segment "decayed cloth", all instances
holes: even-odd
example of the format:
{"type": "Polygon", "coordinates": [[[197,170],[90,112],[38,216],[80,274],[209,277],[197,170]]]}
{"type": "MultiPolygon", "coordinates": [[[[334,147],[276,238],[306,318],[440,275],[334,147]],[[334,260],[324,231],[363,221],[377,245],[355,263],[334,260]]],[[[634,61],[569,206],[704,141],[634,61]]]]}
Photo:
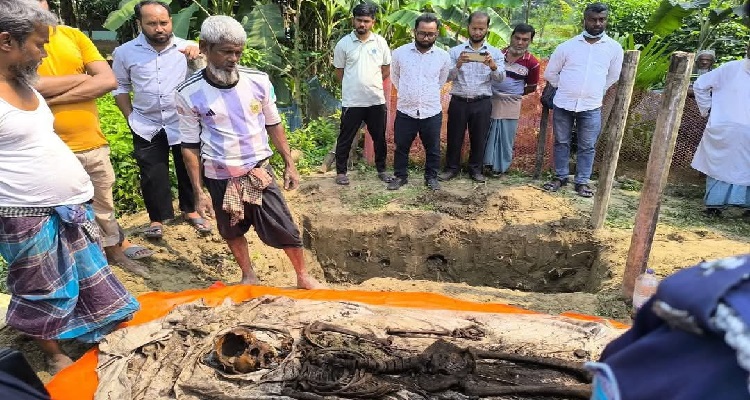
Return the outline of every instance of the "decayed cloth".
{"type": "MultiPolygon", "coordinates": [[[[486,337],[480,341],[451,339],[460,346],[474,346],[482,348],[496,348],[500,343],[505,350],[528,354],[574,359],[573,351],[581,348],[596,357],[606,343],[623,332],[604,323],[578,321],[567,318],[541,315],[497,314],[488,313],[373,306],[350,302],[299,300],[276,296],[265,296],[234,305],[229,300],[214,309],[199,302],[179,306],[162,319],[118,330],[107,336],[99,346],[99,362],[97,371],[100,380],[95,400],[139,400],[168,399],[193,400],[291,399],[280,394],[284,382],[294,379],[300,371],[300,363],[295,350],[277,367],[239,375],[229,375],[212,368],[207,362],[217,336],[228,328],[244,325],[274,327],[288,331],[296,343],[300,343],[302,327],[318,320],[363,333],[385,337],[385,328],[426,330],[443,329],[450,331],[476,324],[485,329],[486,337]]],[[[432,338],[394,338],[393,346],[415,354],[422,351],[436,339],[432,338]]],[[[403,389],[388,399],[426,399],[423,395],[403,389]]],[[[455,393],[454,399],[469,399],[462,394],[455,393]]],[[[330,396],[332,400],[340,397],[330,396]]]]}
{"type": "Polygon", "coordinates": [[[231,217],[230,221],[231,225],[235,225],[244,219],[244,203],[255,205],[262,205],[262,191],[269,186],[273,180],[273,176],[268,171],[265,167],[266,162],[264,161],[254,168],[247,174],[240,177],[230,178],[228,181],[222,205],[222,209],[226,211],[231,217]]]}
{"type": "Polygon", "coordinates": [[[0,208],[0,254],[8,263],[8,284],[11,294],[11,301],[6,317],[9,325],[28,335],[43,339],[76,339],[95,343],[108,333],[121,321],[128,320],[139,307],[137,302],[127,291],[112,273],[101,246],[91,207],[86,205],[49,208],[0,208]]]}

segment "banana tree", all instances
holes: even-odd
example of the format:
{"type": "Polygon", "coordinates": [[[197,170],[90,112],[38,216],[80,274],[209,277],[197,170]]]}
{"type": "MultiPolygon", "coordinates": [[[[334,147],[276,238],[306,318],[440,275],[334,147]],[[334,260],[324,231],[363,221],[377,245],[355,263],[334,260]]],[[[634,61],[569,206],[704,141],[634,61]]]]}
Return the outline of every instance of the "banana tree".
{"type": "Polygon", "coordinates": [[[737,17],[744,17],[745,13],[741,3],[721,2],[715,3],[713,8],[711,0],[696,0],[688,2],[679,2],[671,0],[663,0],[645,27],[658,36],[665,37],[681,28],[692,18],[697,19],[697,33],[695,41],[695,50],[698,51],[711,47],[717,39],[715,35],[717,29],[720,25],[737,17]]]}
{"type": "MultiPolygon", "coordinates": [[[[494,46],[502,47],[507,44],[512,30],[507,21],[496,11],[499,9],[516,7],[522,4],[523,0],[466,0],[459,2],[452,0],[436,0],[418,1],[420,0],[404,4],[398,9],[384,17],[387,22],[408,32],[413,28],[416,18],[423,12],[427,11],[436,13],[443,24],[438,42],[445,46],[453,46],[460,42],[461,37],[468,37],[467,23],[468,17],[473,11],[486,11],[490,17],[490,26],[487,41],[494,46]]],[[[392,48],[404,43],[391,43],[392,48]]],[[[406,41],[411,40],[410,35],[406,34],[406,41]]]]}

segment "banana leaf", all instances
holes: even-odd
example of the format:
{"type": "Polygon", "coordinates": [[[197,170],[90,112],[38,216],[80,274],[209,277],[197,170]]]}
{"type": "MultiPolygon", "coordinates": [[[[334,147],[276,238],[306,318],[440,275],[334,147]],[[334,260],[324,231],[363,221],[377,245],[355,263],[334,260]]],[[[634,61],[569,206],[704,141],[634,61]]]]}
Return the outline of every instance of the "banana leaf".
{"type": "Polygon", "coordinates": [[[683,23],[683,19],[688,16],[701,9],[708,7],[710,4],[710,0],[697,0],[685,2],[681,2],[669,0],[662,0],[658,8],[651,17],[646,25],[646,29],[651,31],[655,34],[664,37],[681,27],[683,23]]]}

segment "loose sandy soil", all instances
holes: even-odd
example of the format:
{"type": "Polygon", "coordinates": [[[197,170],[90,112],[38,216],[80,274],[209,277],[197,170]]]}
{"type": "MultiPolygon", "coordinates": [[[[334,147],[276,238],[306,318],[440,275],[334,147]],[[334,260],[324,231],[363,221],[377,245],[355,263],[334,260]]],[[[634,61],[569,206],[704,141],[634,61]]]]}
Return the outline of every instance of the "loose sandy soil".
{"type": "MultiPolygon", "coordinates": [[[[410,184],[395,192],[385,190],[384,184],[376,180],[373,172],[352,173],[350,187],[335,186],[331,174],[307,177],[298,191],[286,193],[290,207],[303,232],[309,268],[316,277],[326,280],[332,288],[377,291],[430,291],[472,301],[508,303],[547,313],[575,312],[600,315],[628,322],[628,306],[618,293],[629,246],[633,216],[639,194],[616,189],[607,229],[594,233],[587,227],[593,200],[579,198],[568,192],[549,194],[538,189],[539,183],[512,176],[478,185],[465,178],[445,183],[443,192],[426,192],[420,176],[413,174],[410,184]]],[[[179,291],[192,288],[205,288],[217,281],[231,283],[239,280],[239,270],[220,236],[200,237],[193,228],[179,220],[167,226],[163,240],[149,243],[139,232],[149,223],[145,213],[121,218],[133,241],[149,245],[157,254],[146,262],[152,274],[147,280],[114,267],[115,273],[135,295],[153,291],[179,291]]],[[[649,264],[661,277],[702,260],[750,252],[749,222],[734,214],[713,226],[711,221],[700,216],[700,200],[693,198],[667,200],[661,211],[674,218],[664,218],[658,227],[649,264]]],[[[251,255],[263,285],[289,287],[295,284],[293,271],[283,252],[266,246],[250,231],[251,255]]],[[[7,328],[0,332],[0,345],[22,349],[45,380],[50,376],[43,371],[42,355],[31,342],[7,328]]],[[[85,351],[85,346],[71,344],[66,347],[76,356],[85,351]]]]}

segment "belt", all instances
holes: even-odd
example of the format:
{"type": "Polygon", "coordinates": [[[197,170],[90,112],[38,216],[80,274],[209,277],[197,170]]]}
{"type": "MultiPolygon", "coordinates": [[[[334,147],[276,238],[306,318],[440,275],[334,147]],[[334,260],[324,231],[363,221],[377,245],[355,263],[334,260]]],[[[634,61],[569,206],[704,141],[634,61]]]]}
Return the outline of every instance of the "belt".
{"type": "Polygon", "coordinates": [[[476,102],[488,99],[491,97],[486,95],[482,96],[478,96],[469,98],[455,95],[452,95],[451,100],[455,100],[468,103],[476,102]]]}

